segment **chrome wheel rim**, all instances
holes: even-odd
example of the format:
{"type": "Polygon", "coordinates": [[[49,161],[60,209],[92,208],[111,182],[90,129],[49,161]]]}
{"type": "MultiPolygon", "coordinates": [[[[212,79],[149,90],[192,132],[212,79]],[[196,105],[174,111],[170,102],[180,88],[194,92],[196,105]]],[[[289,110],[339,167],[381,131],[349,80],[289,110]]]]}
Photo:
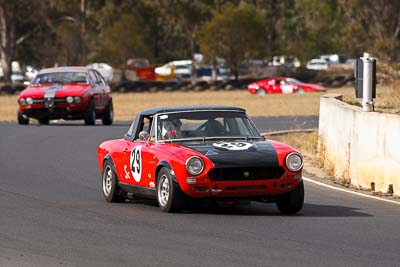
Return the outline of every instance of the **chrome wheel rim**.
{"type": "Polygon", "coordinates": [[[112,171],[110,166],[107,166],[104,171],[103,174],[103,192],[105,196],[109,196],[111,192],[112,186],[112,171]]]}
{"type": "Polygon", "coordinates": [[[166,206],[169,198],[170,188],[168,177],[164,174],[165,175],[162,175],[159,181],[158,190],[158,198],[159,202],[162,207],[166,206]]]}

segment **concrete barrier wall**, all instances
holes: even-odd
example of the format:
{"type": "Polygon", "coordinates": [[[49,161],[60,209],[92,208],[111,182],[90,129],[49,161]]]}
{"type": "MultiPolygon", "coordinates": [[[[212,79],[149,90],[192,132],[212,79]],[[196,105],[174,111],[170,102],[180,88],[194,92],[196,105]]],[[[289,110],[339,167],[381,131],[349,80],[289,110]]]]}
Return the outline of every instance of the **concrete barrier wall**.
{"type": "Polygon", "coordinates": [[[319,129],[319,155],[324,163],[324,167],[334,175],[337,179],[349,181],[353,186],[369,189],[374,185],[375,191],[386,192],[393,190],[394,195],[400,195],[400,116],[393,114],[387,114],[372,112],[363,112],[361,108],[347,104],[341,101],[341,95],[328,95],[321,97],[320,106],[319,129]]]}

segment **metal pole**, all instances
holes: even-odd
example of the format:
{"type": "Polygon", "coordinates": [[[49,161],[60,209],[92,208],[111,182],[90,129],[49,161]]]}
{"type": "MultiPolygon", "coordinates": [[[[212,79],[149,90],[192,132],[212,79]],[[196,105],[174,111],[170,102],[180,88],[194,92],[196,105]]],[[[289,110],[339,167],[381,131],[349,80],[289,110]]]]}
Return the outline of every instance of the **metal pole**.
{"type": "Polygon", "coordinates": [[[363,66],[363,94],[362,105],[363,111],[365,111],[369,112],[373,111],[372,87],[373,69],[373,59],[369,53],[364,53],[363,58],[362,56],[363,66]]]}

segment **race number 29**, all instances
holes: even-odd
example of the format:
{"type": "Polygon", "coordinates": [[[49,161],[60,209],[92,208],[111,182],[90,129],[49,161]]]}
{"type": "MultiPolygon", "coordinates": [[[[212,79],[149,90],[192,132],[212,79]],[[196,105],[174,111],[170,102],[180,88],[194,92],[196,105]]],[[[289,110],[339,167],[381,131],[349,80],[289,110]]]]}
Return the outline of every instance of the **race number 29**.
{"type": "Polygon", "coordinates": [[[142,165],[141,150],[142,146],[137,146],[131,151],[130,160],[131,172],[133,177],[136,182],[139,182],[141,179],[142,165]]]}

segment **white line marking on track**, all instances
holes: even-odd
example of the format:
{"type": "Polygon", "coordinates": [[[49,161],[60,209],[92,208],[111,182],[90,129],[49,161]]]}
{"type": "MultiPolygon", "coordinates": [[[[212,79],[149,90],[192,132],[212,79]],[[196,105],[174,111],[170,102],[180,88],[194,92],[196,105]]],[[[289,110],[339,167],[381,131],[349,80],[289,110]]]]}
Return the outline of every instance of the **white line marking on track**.
{"type": "Polygon", "coordinates": [[[392,200],[382,198],[365,194],[345,189],[340,188],[333,186],[320,182],[314,180],[303,176],[303,180],[325,187],[331,189],[348,193],[363,197],[381,201],[390,203],[400,205],[400,202],[399,202],[392,200]]]}

